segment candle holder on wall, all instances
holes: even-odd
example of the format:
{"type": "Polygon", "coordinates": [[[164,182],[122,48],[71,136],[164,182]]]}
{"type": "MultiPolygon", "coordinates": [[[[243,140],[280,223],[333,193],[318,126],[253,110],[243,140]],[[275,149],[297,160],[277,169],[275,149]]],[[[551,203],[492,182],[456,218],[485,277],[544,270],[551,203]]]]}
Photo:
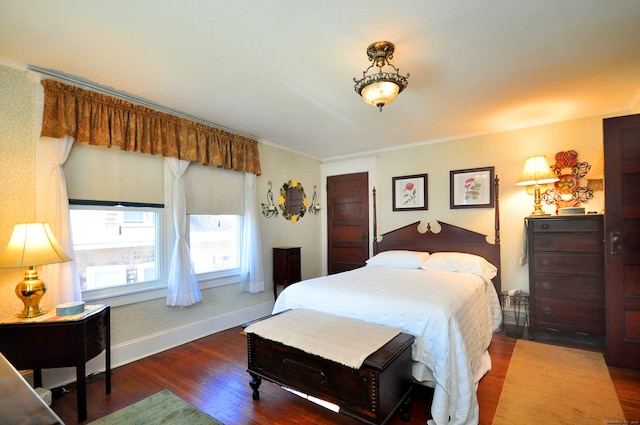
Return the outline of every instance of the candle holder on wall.
{"type": "Polygon", "coordinates": [[[315,184],[313,188],[313,192],[312,201],[310,207],[308,208],[310,212],[314,215],[318,215],[320,211],[321,210],[320,205],[317,201],[316,188],[315,184]]]}
{"type": "Polygon", "coordinates": [[[263,215],[267,218],[272,218],[270,217],[278,216],[278,212],[273,200],[272,186],[272,182],[270,181],[268,182],[269,188],[267,195],[267,204],[262,203],[262,211],[263,215]]]}

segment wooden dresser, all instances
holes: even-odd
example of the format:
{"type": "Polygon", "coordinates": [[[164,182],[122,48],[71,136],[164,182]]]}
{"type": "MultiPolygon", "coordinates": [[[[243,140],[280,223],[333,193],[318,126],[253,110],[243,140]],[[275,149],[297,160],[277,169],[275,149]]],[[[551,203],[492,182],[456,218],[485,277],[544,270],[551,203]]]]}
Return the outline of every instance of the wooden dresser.
{"type": "Polygon", "coordinates": [[[277,286],[281,284],[284,288],[293,283],[301,281],[301,247],[275,247],[273,250],[273,271],[274,293],[274,298],[277,298],[277,286]]]}
{"type": "Polygon", "coordinates": [[[605,324],[604,256],[603,215],[566,215],[556,216],[530,217],[526,219],[529,260],[530,304],[530,338],[571,345],[590,345],[600,349],[604,346],[605,324]]]}

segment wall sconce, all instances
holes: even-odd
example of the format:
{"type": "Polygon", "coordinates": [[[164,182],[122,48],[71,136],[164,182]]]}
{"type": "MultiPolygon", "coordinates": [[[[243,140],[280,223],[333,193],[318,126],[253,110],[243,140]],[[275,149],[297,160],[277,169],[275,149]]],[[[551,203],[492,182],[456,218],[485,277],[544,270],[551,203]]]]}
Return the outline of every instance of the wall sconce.
{"type": "Polygon", "coordinates": [[[604,190],[604,157],[603,150],[601,147],[598,152],[596,160],[591,167],[588,172],[584,177],[587,181],[587,188],[593,190],[604,190]]]}
{"type": "Polygon", "coordinates": [[[403,76],[399,74],[399,69],[389,62],[393,57],[395,47],[393,43],[386,41],[378,41],[369,45],[367,49],[367,55],[372,64],[363,72],[363,77],[359,80],[353,78],[355,84],[354,88],[357,93],[362,96],[365,103],[378,107],[381,113],[383,106],[393,101],[408,85],[407,79],[410,75],[403,76]],[[367,72],[375,66],[378,67],[379,72],[367,75],[367,72]],[[391,67],[394,72],[383,72],[383,66],[391,67]]]}
{"type": "Polygon", "coordinates": [[[24,309],[17,317],[28,318],[39,316],[46,313],[40,307],[39,303],[47,288],[45,283],[40,278],[34,266],[65,262],[73,260],[64,251],[57,241],[47,223],[15,224],[8,246],[0,256],[0,268],[9,268],[28,267],[24,276],[24,280],[18,283],[15,290],[16,294],[24,304],[24,309]]]}
{"type": "Polygon", "coordinates": [[[267,204],[262,203],[262,211],[263,215],[267,218],[272,218],[270,217],[278,216],[278,212],[273,200],[272,186],[272,182],[268,180],[269,188],[267,195],[267,204]]]}
{"type": "Polygon", "coordinates": [[[542,209],[540,190],[540,185],[558,181],[559,179],[550,168],[546,156],[534,156],[526,159],[521,177],[516,183],[516,185],[528,186],[533,185],[534,191],[534,209],[531,215],[534,216],[548,215],[542,209]]]}
{"type": "Polygon", "coordinates": [[[313,215],[318,215],[321,209],[320,206],[321,205],[317,202],[316,187],[314,184],[313,191],[312,202],[308,209],[313,215]]]}

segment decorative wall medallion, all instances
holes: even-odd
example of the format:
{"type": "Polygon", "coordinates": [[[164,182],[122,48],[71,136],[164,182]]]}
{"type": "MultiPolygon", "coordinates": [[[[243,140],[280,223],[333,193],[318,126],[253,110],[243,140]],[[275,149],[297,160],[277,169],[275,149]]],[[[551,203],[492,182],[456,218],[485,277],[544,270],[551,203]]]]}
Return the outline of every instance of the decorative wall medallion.
{"type": "Polygon", "coordinates": [[[542,201],[549,205],[556,205],[556,215],[559,208],[572,207],[576,207],[581,203],[587,203],[589,199],[593,199],[593,191],[585,186],[581,186],[580,180],[584,178],[591,167],[587,162],[580,162],[578,159],[578,153],[573,150],[558,152],[555,156],[556,163],[550,167],[558,177],[559,181],[555,182],[552,188],[547,189],[541,196],[542,201]]]}

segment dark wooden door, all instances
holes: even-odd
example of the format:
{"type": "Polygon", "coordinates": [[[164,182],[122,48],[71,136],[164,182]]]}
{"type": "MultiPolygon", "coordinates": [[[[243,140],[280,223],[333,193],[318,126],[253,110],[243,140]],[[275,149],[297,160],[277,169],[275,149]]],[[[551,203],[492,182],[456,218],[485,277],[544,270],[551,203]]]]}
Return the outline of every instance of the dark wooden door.
{"type": "Polygon", "coordinates": [[[605,355],[607,364],[640,369],[640,115],[604,119],[605,187],[605,277],[606,299],[606,349],[605,355]]]}
{"type": "Polygon", "coordinates": [[[343,175],[327,177],[327,222],[328,244],[328,275],[357,268],[364,265],[369,256],[369,221],[368,172],[343,175]]]}

